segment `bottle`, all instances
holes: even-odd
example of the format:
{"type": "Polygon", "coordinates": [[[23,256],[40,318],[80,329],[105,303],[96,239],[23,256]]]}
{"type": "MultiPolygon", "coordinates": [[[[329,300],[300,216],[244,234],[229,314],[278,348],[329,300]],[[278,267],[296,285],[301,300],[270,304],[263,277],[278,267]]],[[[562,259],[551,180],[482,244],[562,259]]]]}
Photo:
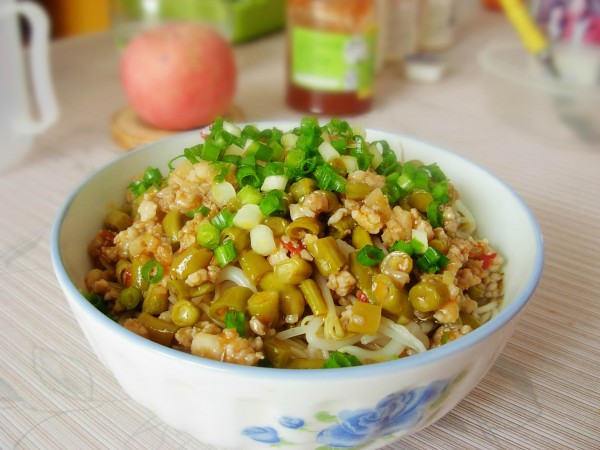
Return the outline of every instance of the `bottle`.
{"type": "Polygon", "coordinates": [[[287,101],[290,106],[301,111],[327,115],[352,115],[368,111],[372,105],[374,89],[377,39],[376,0],[288,0],[287,73],[287,101]]]}
{"type": "Polygon", "coordinates": [[[419,50],[426,52],[435,52],[447,49],[453,43],[455,35],[455,0],[423,0],[421,23],[421,30],[419,44],[419,50]]]}

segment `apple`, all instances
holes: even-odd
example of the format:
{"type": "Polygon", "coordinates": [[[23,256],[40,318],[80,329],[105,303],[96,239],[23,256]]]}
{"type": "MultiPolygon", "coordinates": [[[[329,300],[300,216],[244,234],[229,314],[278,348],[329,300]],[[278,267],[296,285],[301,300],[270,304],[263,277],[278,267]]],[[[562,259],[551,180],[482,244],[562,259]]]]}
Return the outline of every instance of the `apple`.
{"type": "Polygon", "coordinates": [[[120,69],[121,82],[130,104],[142,120],[155,127],[170,130],[184,130],[196,128],[211,123],[217,117],[224,114],[230,106],[235,93],[237,78],[234,53],[231,45],[220,33],[210,26],[192,22],[178,22],[164,25],[142,32],[131,40],[125,48],[121,58],[120,69]]]}

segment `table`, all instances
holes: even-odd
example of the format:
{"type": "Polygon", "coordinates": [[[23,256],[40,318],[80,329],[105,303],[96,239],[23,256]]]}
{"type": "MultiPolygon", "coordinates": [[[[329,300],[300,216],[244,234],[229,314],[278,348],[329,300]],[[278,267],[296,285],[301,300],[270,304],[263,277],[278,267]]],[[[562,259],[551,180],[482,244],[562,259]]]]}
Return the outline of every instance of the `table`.
{"type": "MultiPolygon", "coordinates": [[[[498,14],[480,12],[472,19],[462,24],[456,45],[446,53],[451,68],[446,77],[435,85],[409,82],[400,78],[397,67],[385,67],[380,74],[376,107],[368,114],[352,119],[366,126],[411,135],[452,150],[486,167],[513,187],[532,209],[542,228],[546,249],[545,270],[539,286],[511,340],[489,373],[466,399],[435,425],[392,445],[388,449],[474,448],[497,449],[528,448],[551,449],[575,448],[582,449],[600,448],[600,224],[600,149],[584,145],[575,138],[558,140],[513,126],[499,119],[487,108],[475,55],[486,43],[494,39],[516,40],[513,32],[498,14]]],[[[0,276],[3,311],[0,321],[0,448],[208,448],[168,426],[129,399],[93,353],[72,316],[52,271],[49,254],[50,231],[56,214],[69,193],[93,171],[123,154],[110,137],[109,118],[126,103],[118,81],[118,54],[108,33],[56,41],[51,48],[53,75],[61,111],[60,121],[36,140],[35,146],[22,163],[0,176],[2,215],[0,222],[0,276]]],[[[285,107],[284,97],[283,35],[273,35],[235,48],[240,77],[235,101],[250,121],[277,119],[297,120],[303,115],[285,107]]]]}

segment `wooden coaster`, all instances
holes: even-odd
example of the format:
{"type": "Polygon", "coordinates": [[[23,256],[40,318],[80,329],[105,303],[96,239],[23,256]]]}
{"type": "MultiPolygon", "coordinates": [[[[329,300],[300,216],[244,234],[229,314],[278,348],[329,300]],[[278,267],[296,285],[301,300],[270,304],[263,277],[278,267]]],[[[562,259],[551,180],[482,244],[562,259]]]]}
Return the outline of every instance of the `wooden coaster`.
{"type": "MultiPolygon", "coordinates": [[[[122,149],[127,151],[172,135],[179,133],[178,131],[172,131],[160,129],[152,126],[142,121],[132,107],[128,105],[115,113],[111,118],[110,123],[112,136],[115,141],[122,149]]],[[[223,117],[236,122],[244,120],[244,115],[239,107],[232,105],[223,117]]]]}

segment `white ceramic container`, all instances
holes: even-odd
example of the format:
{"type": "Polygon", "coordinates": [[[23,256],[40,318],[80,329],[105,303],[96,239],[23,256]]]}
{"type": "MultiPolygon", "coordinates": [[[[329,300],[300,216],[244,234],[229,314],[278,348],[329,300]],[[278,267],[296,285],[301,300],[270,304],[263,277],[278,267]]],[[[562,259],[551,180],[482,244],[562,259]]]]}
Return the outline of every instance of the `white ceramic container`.
{"type": "MultiPolygon", "coordinates": [[[[367,140],[385,139],[396,149],[403,148],[404,158],[438,163],[463,195],[463,199],[477,219],[479,236],[484,236],[505,258],[505,302],[501,313],[486,324],[458,340],[421,354],[390,362],[344,369],[290,370],[241,366],[204,359],[163,347],[130,332],[101,314],[79,293],[90,266],[86,251],[89,240],[99,228],[110,204],[120,204],[130,179],[150,165],[166,169],[167,162],[188,147],[199,142],[198,131],[175,136],[129,153],[92,175],[70,197],[57,218],[52,235],[52,260],[58,279],[75,316],[95,352],[129,395],[173,427],[183,430],[205,443],[227,448],[266,449],[275,444],[290,444],[293,449],[315,449],[321,447],[379,448],[428,426],[445,415],[473,389],[494,363],[513,331],[540,278],[543,264],[543,243],[537,223],[525,204],[510,188],[487,171],[455,154],[405,136],[367,130],[367,140]]],[[[275,126],[281,129],[292,129],[296,123],[260,123],[259,128],[275,126]]]]}

